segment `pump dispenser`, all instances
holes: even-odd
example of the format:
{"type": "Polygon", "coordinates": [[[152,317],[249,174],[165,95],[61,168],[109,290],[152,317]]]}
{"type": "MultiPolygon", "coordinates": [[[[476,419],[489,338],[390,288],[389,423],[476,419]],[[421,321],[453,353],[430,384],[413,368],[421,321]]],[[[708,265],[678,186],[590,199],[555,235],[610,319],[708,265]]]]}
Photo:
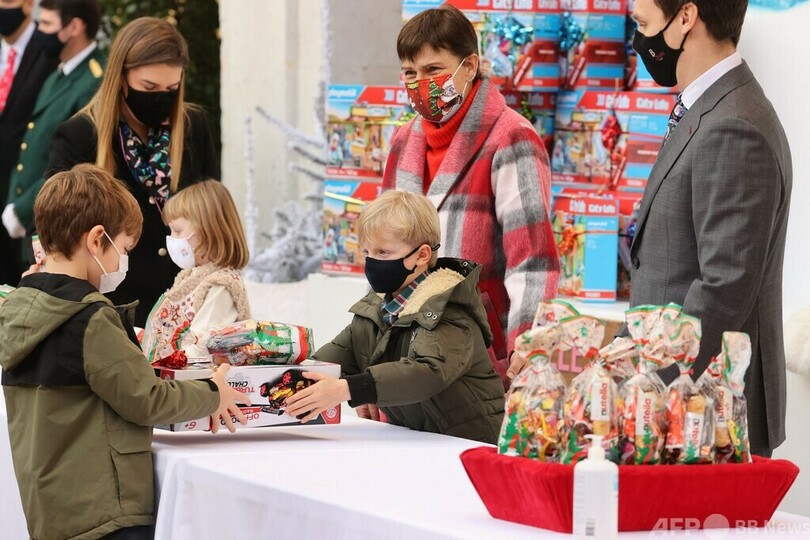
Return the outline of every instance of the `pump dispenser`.
{"type": "Polygon", "coordinates": [[[591,442],[587,458],[574,466],[573,532],[576,540],[612,540],[618,537],[618,465],[605,459],[605,451],[602,445],[602,436],[594,435],[585,435],[591,442]]]}

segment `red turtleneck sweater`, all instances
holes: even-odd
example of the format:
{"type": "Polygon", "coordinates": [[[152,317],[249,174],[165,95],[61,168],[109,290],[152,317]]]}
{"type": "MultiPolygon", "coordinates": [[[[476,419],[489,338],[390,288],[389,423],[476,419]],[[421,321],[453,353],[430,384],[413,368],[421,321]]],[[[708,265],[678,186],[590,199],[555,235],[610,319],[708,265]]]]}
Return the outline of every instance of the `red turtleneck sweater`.
{"type": "Polygon", "coordinates": [[[437,173],[450,145],[474,99],[481,82],[477,81],[472,87],[469,93],[465,98],[459,111],[449,120],[443,124],[438,124],[422,118],[422,127],[427,141],[426,164],[427,175],[423,183],[423,191],[426,195],[437,173]]]}

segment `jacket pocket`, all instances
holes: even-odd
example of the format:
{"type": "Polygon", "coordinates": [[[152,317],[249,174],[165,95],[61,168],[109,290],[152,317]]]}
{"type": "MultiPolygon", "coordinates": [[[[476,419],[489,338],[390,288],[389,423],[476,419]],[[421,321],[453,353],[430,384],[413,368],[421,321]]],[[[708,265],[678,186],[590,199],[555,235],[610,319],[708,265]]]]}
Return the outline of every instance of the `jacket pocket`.
{"type": "Polygon", "coordinates": [[[137,430],[114,431],[108,433],[115,476],[116,487],[120,507],[123,515],[134,515],[153,514],[154,507],[153,470],[151,448],[151,427],[137,430]]]}

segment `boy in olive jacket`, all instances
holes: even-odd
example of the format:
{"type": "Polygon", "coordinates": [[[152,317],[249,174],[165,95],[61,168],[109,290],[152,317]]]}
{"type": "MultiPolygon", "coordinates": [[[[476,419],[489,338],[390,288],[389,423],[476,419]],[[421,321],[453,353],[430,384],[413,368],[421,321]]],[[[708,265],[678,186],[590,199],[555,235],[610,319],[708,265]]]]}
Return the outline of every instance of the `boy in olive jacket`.
{"type": "Polygon", "coordinates": [[[14,467],[30,536],[34,539],[97,539],[115,532],[128,538],[150,538],[154,509],[154,495],[151,445],[153,424],[179,422],[216,413],[213,431],[218,426],[220,415],[232,431],[231,413],[245,421],[235,402],[242,395],[227,386],[224,370],[217,370],[212,380],[173,382],[158,379],[140,349],[131,326],[101,293],[115,288],[127,271],[127,255],[141,234],[142,216],[139,206],[125,186],[100,168],[82,164],[71,170],[56,175],[46,182],[35,203],[36,224],[47,256],[44,271],[24,277],[18,289],[9,294],[0,308],[0,361],[14,467]]]}
{"type": "Polygon", "coordinates": [[[439,433],[491,443],[496,442],[503,418],[504,400],[503,386],[490,361],[488,350],[492,336],[477,286],[481,266],[469,261],[437,257],[440,229],[438,214],[428,198],[410,193],[389,191],[367,206],[357,220],[358,239],[365,255],[365,274],[373,290],[350,309],[355,316],[351,324],[329,344],[319,349],[312,358],[341,365],[343,377],[339,379],[316,373],[304,374],[317,383],[287,399],[287,412],[292,415],[304,415],[303,422],[312,419],[325,410],[347,400],[352,407],[373,403],[383,410],[391,423],[417,430],[439,433]]]}

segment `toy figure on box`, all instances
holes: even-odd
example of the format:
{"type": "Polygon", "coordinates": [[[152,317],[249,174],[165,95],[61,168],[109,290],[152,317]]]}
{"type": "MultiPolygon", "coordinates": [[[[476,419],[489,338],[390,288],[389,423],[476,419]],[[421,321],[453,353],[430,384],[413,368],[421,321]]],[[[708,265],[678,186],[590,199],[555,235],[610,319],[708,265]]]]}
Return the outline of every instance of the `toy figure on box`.
{"type": "MultiPolygon", "coordinates": [[[[666,138],[649,178],[639,212],[635,238],[631,247],[632,275],[631,305],[680,303],[685,312],[701,319],[702,339],[692,378],[700,376],[720,351],[723,331],[742,331],[752,336],[751,366],[746,386],[751,453],[767,456],[785,440],[786,381],[782,321],[782,281],[784,252],[792,185],[791,151],[784,130],[774,109],[736,48],[747,8],[746,0],[636,0],[633,16],[640,25],[633,44],[654,80],[664,87],[678,86],[683,93],[672,111],[666,138]]],[[[668,376],[678,376],[677,369],[668,376]]]]}
{"type": "MultiPolygon", "coordinates": [[[[474,261],[482,266],[480,287],[490,326],[495,335],[491,357],[493,364],[506,383],[511,350],[516,338],[531,326],[535,308],[542,300],[556,296],[559,262],[550,222],[550,173],[547,153],[533,126],[517,112],[508,107],[504,98],[487,79],[482,79],[479,69],[478,40],[472,24],[457,8],[446,5],[419,13],[403,27],[398,37],[397,47],[408,92],[428,96],[431,84],[454,89],[457,95],[451,106],[437,114],[430,101],[416,110],[420,115],[400,128],[394,136],[383,182],[385,188],[425,194],[438,210],[443,225],[440,254],[474,261]]],[[[510,371],[512,377],[517,374],[518,368],[510,371]]]]}
{"type": "Polygon", "coordinates": [[[248,262],[247,244],[234,202],[226,188],[220,182],[207,181],[191,186],[169,199],[162,214],[172,233],[166,239],[169,256],[182,270],[178,275],[173,286],[156,303],[148,318],[142,342],[143,349],[150,362],[157,362],[170,357],[177,351],[184,351],[187,358],[209,358],[205,343],[210,331],[233,322],[250,318],[250,308],[240,271],[248,262]]]}

